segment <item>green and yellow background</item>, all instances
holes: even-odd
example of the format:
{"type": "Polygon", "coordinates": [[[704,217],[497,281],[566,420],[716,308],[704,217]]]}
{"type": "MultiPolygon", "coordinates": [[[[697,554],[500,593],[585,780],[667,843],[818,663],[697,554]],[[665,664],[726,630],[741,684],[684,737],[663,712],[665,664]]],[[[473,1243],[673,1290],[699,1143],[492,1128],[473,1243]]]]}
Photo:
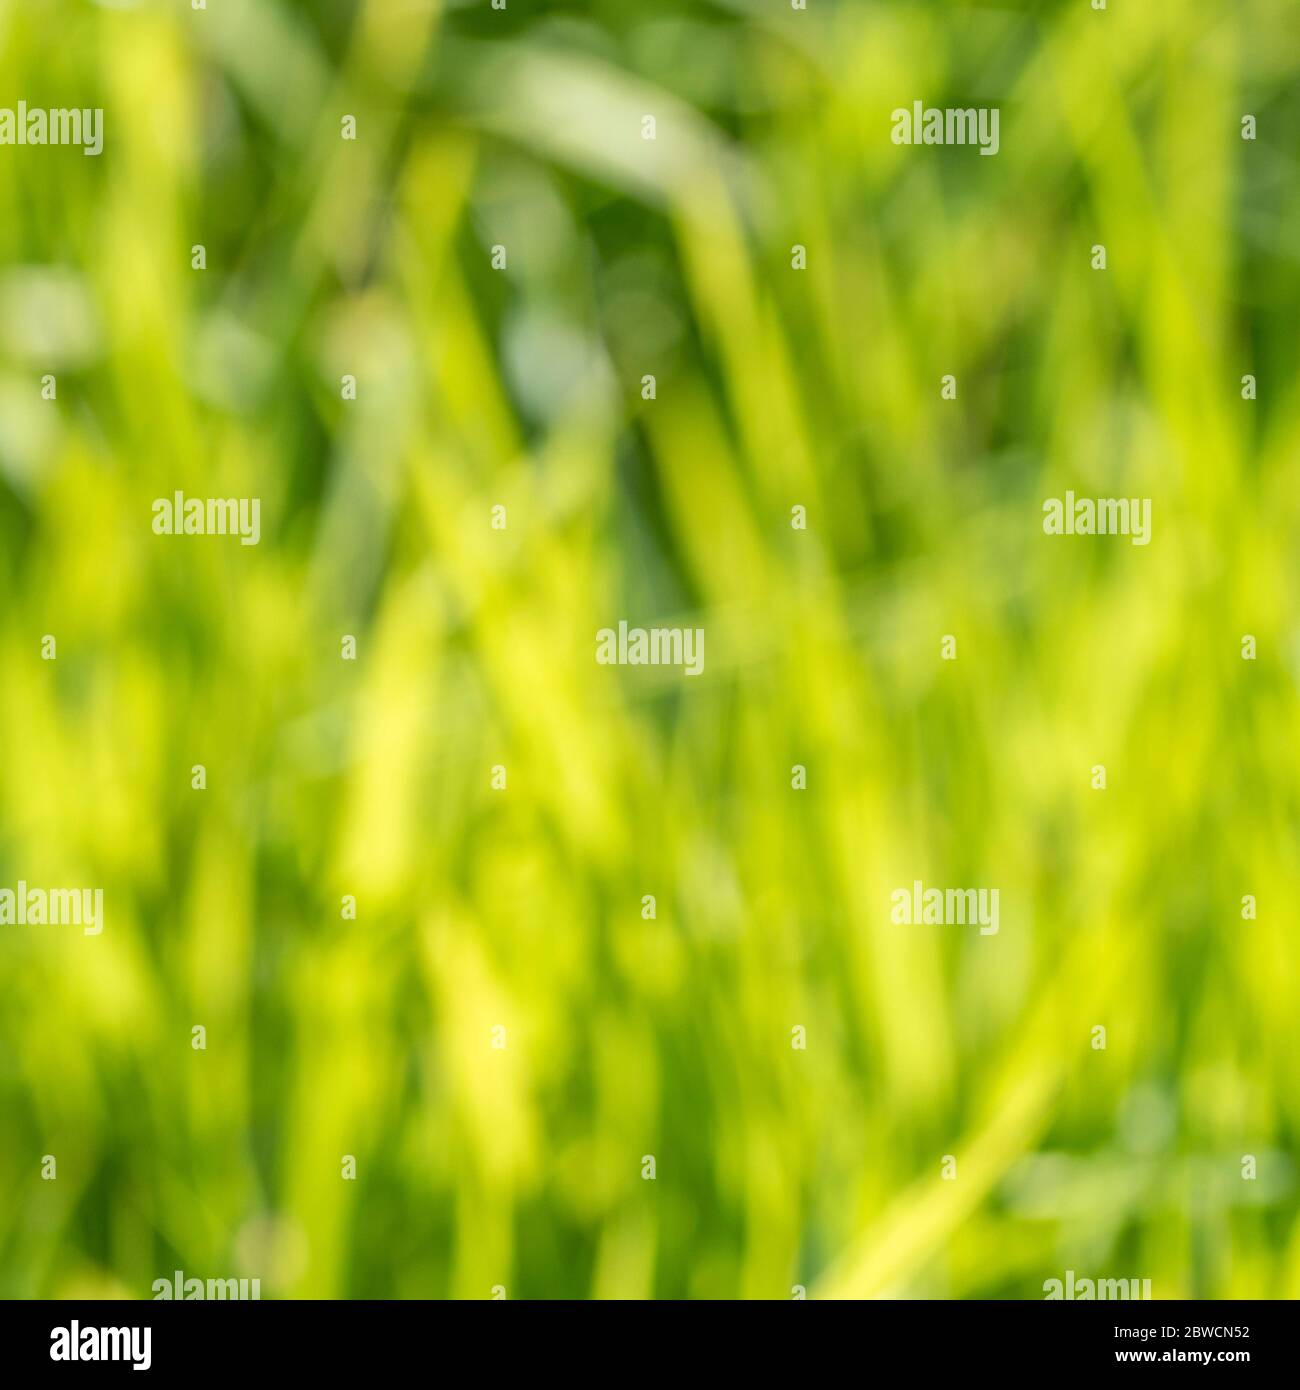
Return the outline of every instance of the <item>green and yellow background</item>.
{"type": "Polygon", "coordinates": [[[1300,781],[1300,168],[1300,9],[1289,0],[1073,0],[957,4],[923,0],[509,0],[507,9],[419,0],[8,0],[0,5],[0,105],[103,107],[105,150],[0,147],[0,886],[103,887],[105,929],[0,928],[0,1296],[147,1296],[158,1277],[258,1277],[265,1297],[755,1298],[828,1297],[1040,1298],[1050,1277],[1151,1278],[1156,1298],[1300,1295],[1300,781]],[[705,673],[596,666],[595,630],[619,623],[704,627],[705,673]],[[912,104],[1000,107],[1001,153],[892,145],[890,112],[912,104]],[[1044,536],[1041,503],[1065,494],[1151,498],[1153,543],[1044,536]],[[151,504],[174,494],[262,499],[262,543],[153,535],[151,504]],[[1001,931],[893,925],[889,893],[912,883],[999,888],[1001,931]]]}

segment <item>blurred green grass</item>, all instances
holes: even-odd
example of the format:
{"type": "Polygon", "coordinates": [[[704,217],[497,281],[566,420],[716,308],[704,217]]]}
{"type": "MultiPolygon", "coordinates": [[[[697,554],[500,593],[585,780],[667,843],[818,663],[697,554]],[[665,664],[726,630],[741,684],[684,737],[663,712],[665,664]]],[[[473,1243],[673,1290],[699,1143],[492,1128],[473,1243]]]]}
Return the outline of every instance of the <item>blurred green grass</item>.
{"type": "Polygon", "coordinates": [[[0,927],[0,1296],[147,1295],[159,1276],[260,1276],[264,1296],[543,1297],[1035,1296],[1063,1271],[1152,1279],[1156,1297],[1300,1296],[1296,723],[1298,46],[1294,5],[865,3],[467,4],[31,3],[0,5],[2,100],[105,107],[105,151],[0,149],[0,880],[103,886],[105,933],[0,927]],[[1045,539],[1040,503],[1065,491],[1153,498],[1152,545],[1045,539]],[[619,619],[706,627],[705,675],[595,665],[594,631],[619,619]],[[1001,888],[1000,934],[891,926],[889,892],[914,880],[1001,888]],[[1002,152],[893,147],[889,112],[912,102],[1001,106],[1002,152]],[[262,498],[261,545],[154,537],[150,503],[174,493],[262,498]]]}

